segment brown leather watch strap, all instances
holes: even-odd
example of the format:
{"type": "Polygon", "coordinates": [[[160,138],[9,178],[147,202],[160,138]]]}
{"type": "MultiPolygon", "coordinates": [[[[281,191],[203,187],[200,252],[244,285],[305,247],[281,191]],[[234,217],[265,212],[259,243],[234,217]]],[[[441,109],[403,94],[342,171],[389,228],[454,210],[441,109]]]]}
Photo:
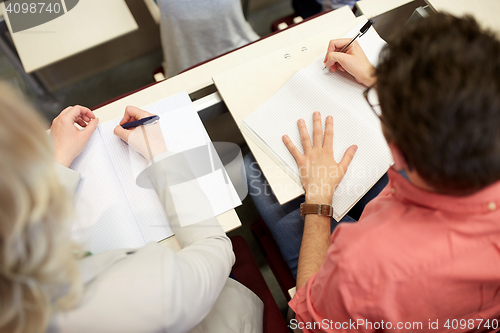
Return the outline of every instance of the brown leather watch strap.
{"type": "Polygon", "coordinates": [[[333,208],[331,205],[325,204],[308,204],[302,203],[300,206],[300,215],[303,217],[308,214],[313,214],[331,217],[333,216],[333,208]]]}

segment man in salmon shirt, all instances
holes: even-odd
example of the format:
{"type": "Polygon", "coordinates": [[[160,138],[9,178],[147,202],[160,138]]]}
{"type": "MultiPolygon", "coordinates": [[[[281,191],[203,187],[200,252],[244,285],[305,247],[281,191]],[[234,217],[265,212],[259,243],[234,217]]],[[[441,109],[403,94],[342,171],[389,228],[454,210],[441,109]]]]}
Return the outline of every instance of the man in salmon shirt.
{"type": "MultiPolygon", "coordinates": [[[[330,235],[330,217],[315,214],[306,214],[297,271],[297,292],[289,304],[296,314],[289,326],[307,332],[364,332],[387,331],[397,332],[496,331],[500,326],[500,44],[492,32],[483,31],[472,18],[457,18],[443,14],[436,14],[402,31],[401,36],[382,52],[380,62],[376,69],[372,68],[358,44],[353,44],[346,53],[336,52],[346,44],[346,40],[331,41],[324,64],[333,70],[347,71],[368,87],[365,97],[381,120],[382,128],[393,156],[394,164],[388,172],[389,184],[366,207],[357,223],[341,223],[330,235]]],[[[306,169],[312,164],[316,168],[303,173],[302,182],[306,191],[305,204],[330,204],[334,189],[340,182],[356,150],[355,146],[348,149],[339,164],[334,160],[332,148],[333,132],[333,118],[326,118],[324,138],[319,113],[314,113],[313,145],[302,120],[298,122],[304,153],[300,152],[286,135],[283,140],[299,166],[306,169]],[[315,174],[314,170],[323,170],[320,166],[337,167],[340,173],[315,174]],[[308,188],[322,188],[322,184],[329,184],[331,190],[315,193],[308,188]]]]}

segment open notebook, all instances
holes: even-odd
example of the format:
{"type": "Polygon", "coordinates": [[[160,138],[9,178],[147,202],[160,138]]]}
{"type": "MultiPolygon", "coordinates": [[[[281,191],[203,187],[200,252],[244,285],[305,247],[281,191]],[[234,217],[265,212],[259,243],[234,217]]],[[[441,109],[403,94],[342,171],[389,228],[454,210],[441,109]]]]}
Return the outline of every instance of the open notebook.
{"type": "MultiPolygon", "coordinates": [[[[113,134],[113,130],[122,117],[100,124],[82,153],[72,164],[71,168],[80,172],[81,178],[75,195],[76,209],[72,235],[85,249],[95,253],[115,249],[140,247],[151,241],[159,241],[173,235],[173,231],[168,223],[164,209],[155,190],[143,188],[136,185],[136,178],[147,165],[146,160],[139,154],[134,151],[124,142],[113,134]]],[[[142,108],[151,113],[159,115],[162,131],[169,151],[180,152],[202,146],[206,146],[210,139],[187,93],[183,92],[142,108]]],[[[196,179],[208,198],[216,216],[242,204],[232,184],[222,168],[196,179]]],[[[219,159],[218,155],[212,158],[219,159]]]]}
{"type": "MultiPolygon", "coordinates": [[[[382,133],[379,119],[372,111],[362,94],[366,87],[358,83],[348,74],[339,72],[334,73],[327,69],[323,70],[323,54],[307,67],[298,71],[277,93],[244,119],[242,130],[298,183],[301,184],[296,163],[282,141],[282,135],[287,134],[298,148],[303,152],[296,120],[304,118],[312,139],[312,115],[316,110],[321,112],[323,124],[327,115],[332,115],[334,120],[334,157],[339,162],[347,148],[356,143],[359,148],[347,172],[333,197],[334,217],[338,222],[358,200],[374,185],[387,170],[392,163],[392,157],[382,133]]],[[[371,63],[376,64],[382,47],[386,44],[378,35],[372,27],[358,40],[371,63]]],[[[344,37],[352,37],[357,33],[364,23],[360,23],[344,37]]]]}

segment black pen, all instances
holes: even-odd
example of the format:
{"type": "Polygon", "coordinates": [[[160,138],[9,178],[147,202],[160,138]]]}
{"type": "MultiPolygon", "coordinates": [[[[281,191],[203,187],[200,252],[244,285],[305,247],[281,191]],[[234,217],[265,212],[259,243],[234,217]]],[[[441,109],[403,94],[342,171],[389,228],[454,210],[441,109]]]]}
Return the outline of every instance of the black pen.
{"type": "MultiPolygon", "coordinates": [[[[370,19],[360,30],[350,41],[350,42],[343,47],[339,52],[343,52],[359,37],[360,37],[365,34],[372,25],[373,23],[374,22],[370,19]]],[[[323,70],[326,69],[326,66],[325,66],[323,70]]]]}
{"type": "Polygon", "coordinates": [[[123,129],[129,129],[143,125],[147,125],[156,123],[159,119],[159,116],[155,115],[152,116],[144,118],[121,125],[123,129]]]}

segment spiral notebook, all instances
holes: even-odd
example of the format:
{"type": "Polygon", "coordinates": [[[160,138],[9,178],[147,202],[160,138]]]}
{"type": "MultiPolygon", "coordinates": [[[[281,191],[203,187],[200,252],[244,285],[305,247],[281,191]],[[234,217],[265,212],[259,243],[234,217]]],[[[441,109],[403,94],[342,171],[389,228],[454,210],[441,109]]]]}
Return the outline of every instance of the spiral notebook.
{"type": "MultiPolygon", "coordinates": [[[[347,148],[355,143],[359,148],[347,172],[332,199],[334,210],[334,217],[338,222],[349,210],[384,174],[392,163],[391,155],[381,130],[380,120],[372,111],[363,96],[363,92],[366,87],[356,82],[350,74],[339,72],[334,73],[324,67],[323,60],[325,55],[321,55],[308,66],[300,70],[273,96],[243,120],[242,130],[299,184],[301,184],[296,163],[282,141],[282,135],[287,134],[298,148],[303,152],[296,120],[303,118],[312,138],[312,113],[320,110],[324,126],[326,116],[332,115],[334,120],[334,156],[336,161],[340,161],[347,148]]],[[[370,28],[367,33],[358,40],[371,63],[376,65],[381,50],[386,43],[378,35],[374,29],[370,28]]],[[[361,23],[344,36],[349,38],[355,35],[365,23],[361,23]]]]}
{"type": "MultiPolygon", "coordinates": [[[[85,249],[95,253],[109,250],[140,247],[151,241],[160,241],[173,235],[173,231],[169,224],[163,207],[155,190],[136,186],[136,179],[140,172],[146,168],[147,162],[143,157],[134,151],[124,142],[113,134],[113,130],[118,124],[121,118],[117,118],[100,124],[82,153],[72,164],[71,168],[80,172],[81,176],[75,195],[76,207],[72,235],[85,249]]],[[[159,115],[161,128],[169,151],[180,152],[206,145],[210,139],[187,93],[183,92],[142,108],[151,113],[159,115]]],[[[197,181],[211,203],[214,214],[218,215],[242,204],[224,168],[221,168],[198,178],[197,181]]]]}

